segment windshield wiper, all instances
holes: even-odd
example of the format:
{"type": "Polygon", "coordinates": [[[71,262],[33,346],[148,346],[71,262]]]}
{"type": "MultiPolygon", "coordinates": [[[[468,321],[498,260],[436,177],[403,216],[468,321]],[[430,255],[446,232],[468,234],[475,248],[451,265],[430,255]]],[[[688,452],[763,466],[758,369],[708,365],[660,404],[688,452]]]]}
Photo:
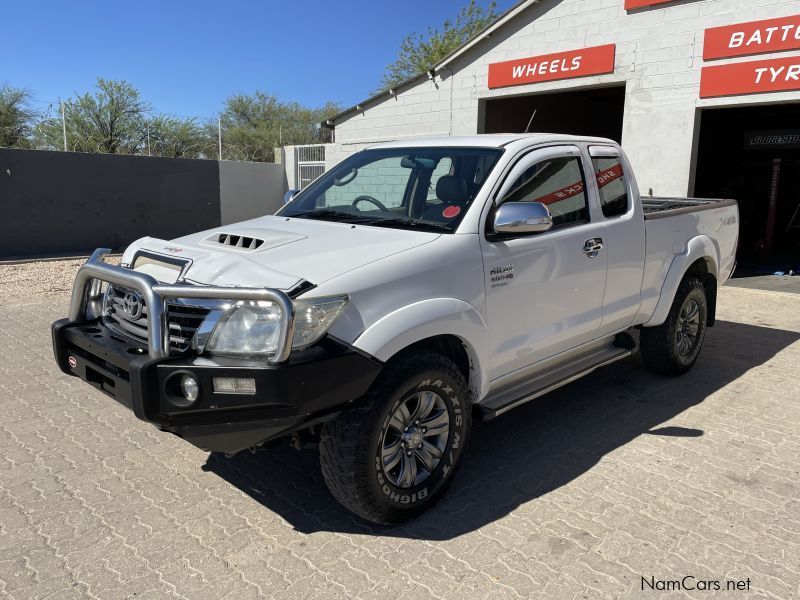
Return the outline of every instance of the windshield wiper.
{"type": "Polygon", "coordinates": [[[369,224],[379,226],[385,225],[404,226],[415,228],[451,232],[453,231],[450,226],[443,224],[432,222],[418,220],[409,218],[394,217],[392,218],[373,218],[369,224]]]}
{"type": "Polygon", "coordinates": [[[328,209],[319,209],[317,210],[307,210],[285,215],[290,218],[296,217],[305,218],[327,220],[332,220],[353,223],[371,222],[373,218],[345,212],[328,209]]]}
{"type": "Polygon", "coordinates": [[[313,219],[330,220],[349,223],[378,226],[403,226],[418,229],[452,232],[452,229],[448,225],[417,220],[409,218],[393,217],[388,218],[365,215],[361,215],[328,209],[320,209],[302,211],[286,216],[291,218],[296,217],[313,219]]]}
{"type": "Polygon", "coordinates": [[[316,210],[310,210],[300,211],[286,216],[290,217],[317,217],[324,218],[330,216],[349,216],[349,213],[345,213],[340,211],[336,211],[331,209],[320,209],[316,210]]]}

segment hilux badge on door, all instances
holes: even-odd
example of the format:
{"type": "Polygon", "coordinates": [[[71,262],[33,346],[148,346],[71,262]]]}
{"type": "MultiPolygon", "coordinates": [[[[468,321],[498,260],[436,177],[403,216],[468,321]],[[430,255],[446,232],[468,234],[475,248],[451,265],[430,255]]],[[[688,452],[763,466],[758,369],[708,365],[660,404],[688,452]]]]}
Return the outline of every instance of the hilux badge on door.
{"type": "Polygon", "coordinates": [[[509,280],[513,279],[514,275],[513,272],[514,268],[514,264],[507,264],[509,265],[495,266],[490,269],[490,279],[491,287],[499,287],[507,284],[509,280]]]}

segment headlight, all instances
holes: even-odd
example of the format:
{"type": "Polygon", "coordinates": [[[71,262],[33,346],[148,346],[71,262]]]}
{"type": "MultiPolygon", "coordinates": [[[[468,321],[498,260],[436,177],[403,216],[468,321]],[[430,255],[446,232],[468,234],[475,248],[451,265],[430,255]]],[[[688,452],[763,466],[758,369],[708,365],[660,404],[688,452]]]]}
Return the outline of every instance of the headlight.
{"type": "Polygon", "coordinates": [[[295,310],[295,326],[292,348],[302,348],[310,345],[319,340],[335,321],[345,306],[348,300],[346,295],[305,299],[301,299],[294,302],[295,310]]]}
{"type": "MultiPolygon", "coordinates": [[[[282,316],[280,306],[271,302],[257,302],[250,301],[237,303],[229,309],[215,327],[209,339],[206,349],[209,353],[216,354],[261,356],[275,353],[277,345],[282,316]]],[[[338,317],[348,300],[346,295],[298,300],[294,302],[295,312],[295,323],[292,348],[302,348],[313,344],[320,339],[338,317]]]]}
{"type": "Polygon", "coordinates": [[[210,353],[234,355],[267,355],[275,352],[277,344],[282,315],[279,306],[273,302],[259,301],[245,301],[239,302],[229,309],[215,327],[207,344],[207,349],[210,353]]]}

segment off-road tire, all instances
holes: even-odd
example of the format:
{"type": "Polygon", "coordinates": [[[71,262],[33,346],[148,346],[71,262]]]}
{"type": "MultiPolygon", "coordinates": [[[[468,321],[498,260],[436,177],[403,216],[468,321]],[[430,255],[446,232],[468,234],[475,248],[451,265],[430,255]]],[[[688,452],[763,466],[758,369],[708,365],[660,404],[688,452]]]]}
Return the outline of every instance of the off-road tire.
{"type": "Polygon", "coordinates": [[[687,373],[697,360],[704,340],[707,323],[707,300],[705,286],[698,278],[688,277],[681,282],[666,321],[658,327],[642,327],[640,338],[640,347],[643,363],[651,370],[665,375],[678,376],[687,373]],[[699,307],[699,324],[696,337],[690,351],[684,354],[679,351],[679,331],[681,327],[681,314],[691,302],[696,302],[699,307]]]}
{"type": "Polygon", "coordinates": [[[335,498],[350,511],[367,520],[386,525],[400,523],[423,512],[439,499],[452,481],[468,441],[471,423],[471,409],[465,377],[453,362],[444,356],[426,351],[409,351],[390,361],[365,396],[354,403],[322,428],[319,448],[322,473],[328,488],[335,498]],[[428,477],[418,485],[407,488],[396,487],[383,470],[381,454],[385,429],[397,406],[412,394],[427,390],[438,394],[449,412],[449,435],[441,458],[428,477]]]}

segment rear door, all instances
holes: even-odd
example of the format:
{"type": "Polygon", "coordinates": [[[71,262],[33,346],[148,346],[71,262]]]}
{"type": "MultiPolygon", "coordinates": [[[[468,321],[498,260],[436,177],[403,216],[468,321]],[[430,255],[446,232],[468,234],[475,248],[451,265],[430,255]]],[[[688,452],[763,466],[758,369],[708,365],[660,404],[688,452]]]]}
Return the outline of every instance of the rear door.
{"type": "Polygon", "coordinates": [[[591,145],[589,150],[600,209],[599,217],[605,225],[604,248],[607,257],[608,271],[603,302],[603,315],[600,336],[627,328],[634,321],[640,305],[645,256],[645,229],[640,203],[634,201],[638,193],[634,186],[633,180],[627,173],[627,163],[622,159],[619,149],[613,146],[591,145]]]}
{"type": "MultiPolygon", "coordinates": [[[[487,319],[491,338],[491,378],[497,378],[594,339],[601,325],[603,295],[606,278],[606,253],[601,249],[592,251],[604,236],[604,225],[591,217],[586,181],[586,165],[577,146],[561,146],[535,150],[519,159],[501,185],[498,204],[507,201],[533,201],[545,203],[553,215],[554,227],[548,232],[512,238],[495,238],[490,234],[481,236],[486,282],[487,319]]],[[[490,211],[486,228],[490,231],[493,211],[490,211]]]]}

